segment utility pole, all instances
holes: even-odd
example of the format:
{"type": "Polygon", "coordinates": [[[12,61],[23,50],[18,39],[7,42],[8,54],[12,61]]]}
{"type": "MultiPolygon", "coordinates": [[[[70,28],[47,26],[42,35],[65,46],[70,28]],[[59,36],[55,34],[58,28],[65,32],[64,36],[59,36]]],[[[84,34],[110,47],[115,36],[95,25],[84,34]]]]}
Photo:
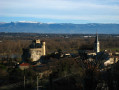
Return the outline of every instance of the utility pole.
{"type": "Polygon", "coordinates": [[[25,72],[25,68],[24,70],[24,90],[25,88],[26,81],[25,72]]]}
{"type": "Polygon", "coordinates": [[[37,76],[37,90],[39,90],[40,87],[40,90],[41,90],[43,86],[41,85],[39,87],[39,80],[41,80],[41,84],[42,84],[42,78],[41,73],[38,73],[37,76]]]}
{"type": "Polygon", "coordinates": [[[25,79],[25,74],[24,77],[24,90],[25,88],[25,82],[26,84],[25,79]]]}
{"type": "Polygon", "coordinates": [[[39,84],[38,76],[37,77],[37,90],[39,90],[39,85],[38,82],[39,84]]]}

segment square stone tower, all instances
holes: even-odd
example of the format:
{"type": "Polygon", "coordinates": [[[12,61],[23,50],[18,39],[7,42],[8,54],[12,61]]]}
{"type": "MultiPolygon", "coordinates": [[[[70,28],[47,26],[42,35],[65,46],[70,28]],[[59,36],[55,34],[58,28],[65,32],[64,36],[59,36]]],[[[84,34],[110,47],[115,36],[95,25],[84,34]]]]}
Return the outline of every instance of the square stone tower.
{"type": "Polygon", "coordinates": [[[38,38],[37,40],[33,40],[31,44],[27,49],[23,49],[23,53],[22,57],[24,61],[29,61],[30,60],[32,62],[40,60],[41,56],[45,56],[46,54],[45,46],[45,42],[44,41],[40,41],[38,38]]]}

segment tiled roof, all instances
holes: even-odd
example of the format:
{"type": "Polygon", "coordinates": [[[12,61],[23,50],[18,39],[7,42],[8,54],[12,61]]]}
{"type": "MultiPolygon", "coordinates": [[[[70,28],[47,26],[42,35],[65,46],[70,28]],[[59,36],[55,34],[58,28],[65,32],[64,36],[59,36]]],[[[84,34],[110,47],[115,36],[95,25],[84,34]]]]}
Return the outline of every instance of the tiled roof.
{"type": "Polygon", "coordinates": [[[29,66],[31,64],[27,63],[24,63],[20,64],[20,66],[29,66]]]}

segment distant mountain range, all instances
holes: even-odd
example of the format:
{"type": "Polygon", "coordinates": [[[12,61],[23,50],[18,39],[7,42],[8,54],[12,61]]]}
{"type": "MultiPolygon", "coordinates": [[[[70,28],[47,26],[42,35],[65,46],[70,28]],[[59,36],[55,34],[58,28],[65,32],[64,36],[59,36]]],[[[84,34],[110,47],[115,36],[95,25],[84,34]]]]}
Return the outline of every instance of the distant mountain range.
{"type": "Polygon", "coordinates": [[[119,24],[107,24],[95,23],[83,24],[79,24],[63,23],[48,23],[32,22],[26,22],[20,21],[22,22],[15,22],[5,23],[1,22],[0,25],[0,32],[19,32],[34,33],[56,33],[63,34],[61,33],[76,34],[95,34],[97,30],[98,33],[107,34],[119,34],[119,24]]]}

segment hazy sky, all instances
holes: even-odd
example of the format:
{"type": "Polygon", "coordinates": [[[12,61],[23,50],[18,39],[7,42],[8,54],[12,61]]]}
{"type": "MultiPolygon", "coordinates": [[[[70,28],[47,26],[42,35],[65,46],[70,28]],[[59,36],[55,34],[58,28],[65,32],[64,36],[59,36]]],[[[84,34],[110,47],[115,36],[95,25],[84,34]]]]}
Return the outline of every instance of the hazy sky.
{"type": "Polygon", "coordinates": [[[58,23],[119,23],[119,0],[0,0],[0,22],[4,22],[19,21],[36,21],[41,22],[58,23]]]}

